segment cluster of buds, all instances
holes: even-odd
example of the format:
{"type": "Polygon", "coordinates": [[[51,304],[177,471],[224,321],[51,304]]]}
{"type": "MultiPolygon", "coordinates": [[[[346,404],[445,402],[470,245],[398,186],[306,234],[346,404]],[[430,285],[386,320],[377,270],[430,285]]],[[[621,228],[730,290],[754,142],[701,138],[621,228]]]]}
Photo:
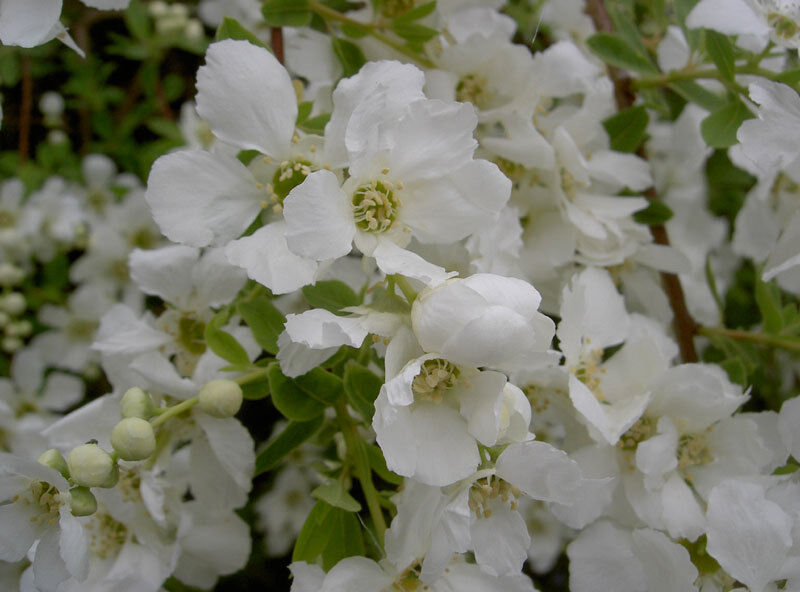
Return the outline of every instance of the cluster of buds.
{"type": "Polygon", "coordinates": [[[181,35],[191,40],[199,40],[203,35],[203,30],[202,23],[197,19],[189,16],[189,12],[187,6],[180,4],[168,4],[165,2],[158,0],[148,4],[148,11],[154,20],[156,31],[161,35],[181,35]]]}
{"type": "Polygon", "coordinates": [[[0,297],[0,327],[3,331],[3,336],[0,345],[5,352],[11,353],[21,348],[24,344],[24,339],[31,335],[33,328],[30,322],[20,318],[27,308],[27,302],[25,296],[20,292],[14,290],[13,288],[20,285],[25,278],[25,272],[17,266],[7,262],[0,264],[0,285],[4,289],[0,297]]]}

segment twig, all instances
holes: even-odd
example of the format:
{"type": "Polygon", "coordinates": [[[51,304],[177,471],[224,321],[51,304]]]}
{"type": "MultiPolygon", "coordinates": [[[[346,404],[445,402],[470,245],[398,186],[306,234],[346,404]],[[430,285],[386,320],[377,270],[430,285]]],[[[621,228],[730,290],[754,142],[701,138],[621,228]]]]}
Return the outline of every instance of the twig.
{"type": "Polygon", "coordinates": [[[284,45],[282,32],[282,28],[278,27],[273,27],[271,30],[271,45],[275,58],[282,64],[284,64],[284,45]]]}
{"type": "MultiPolygon", "coordinates": [[[[662,283],[674,315],[673,326],[681,353],[682,360],[686,363],[695,362],[699,360],[694,344],[693,337],[697,333],[698,325],[691,316],[686,305],[685,298],[678,275],[661,272],[662,283]]],[[[619,110],[625,109],[631,106],[636,98],[631,86],[631,80],[623,70],[608,66],[609,75],[614,85],[616,102],[619,110]]],[[[614,33],[614,26],[602,0],[586,0],[586,12],[592,19],[597,30],[601,32],[614,33]]],[[[660,245],[669,246],[670,242],[664,225],[651,226],[654,241],[660,245]]],[[[658,201],[658,195],[652,188],[645,192],[645,196],[651,201],[658,201]]],[[[637,153],[640,157],[646,157],[641,147],[637,153]]]]}

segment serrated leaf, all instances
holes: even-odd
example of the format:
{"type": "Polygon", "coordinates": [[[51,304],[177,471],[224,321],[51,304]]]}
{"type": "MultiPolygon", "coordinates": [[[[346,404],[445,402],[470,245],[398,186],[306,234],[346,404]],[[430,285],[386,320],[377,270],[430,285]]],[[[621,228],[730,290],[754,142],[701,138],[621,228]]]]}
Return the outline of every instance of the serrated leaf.
{"type": "Polygon", "coordinates": [[[277,363],[272,363],[267,372],[273,404],[288,419],[300,422],[307,422],[320,416],[324,411],[326,405],[310,395],[296,384],[294,380],[285,376],[277,363]]]}
{"type": "Polygon", "coordinates": [[[217,29],[215,37],[216,42],[226,39],[244,40],[262,48],[269,49],[267,45],[263,42],[255,35],[234,18],[228,17],[224,17],[222,22],[217,29]]]}
{"type": "Polygon", "coordinates": [[[649,119],[646,108],[642,106],[632,106],[605,120],[603,124],[609,136],[612,150],[630,153],[634,153],[644,140],[649,119]]]}
{"type": "Polygon", "coordinates": [[[701,124],[701,132],[704,139],[709,146],[717,148],[727,148],[737,143],[736,133],[742,122],[754,116],[740,100],[736,99],[716,110],[703,120],[701,124]]]}
{"type": "Polygon", "coordinates": [[[325,419],[321,415],[307,422],[290,421],[280,434],[270,442],[259,454],[256,460],[255,475],[271,470],[291,452],[316,434],[325,419]]]}
{"type": "Polygon", "coordinates": [[[351,360],[345,366],[343,381],[344,389],[348,401],[362,416],[366,421],[371,422],[374,415],[374,402],[379,393],[384,381],[369,369],[351,360]]]}
{"type": "Polygon", "coordinates": [[[341,482],[337,480],[332,480],[315,488],[311,493],[312,496],[329,504],[349,512],[357,512],[361,510],[361,504],[350,495],[345,489],[341,482]]]}
{"type": "Polygon", "coordinates": [[[219,328],[227,322],[229,315],[225,313],[217,313],[205,327],[204,336],[206,344],[215,354],[234,365],[248,365],[250,360],[246,350],[232,335],[219,328]]]}
{"type": "Polygon", "coordinates": [[[706,51],[724,79],[730,81],[734,81],[735,69],[735,61],[733,45],[727,36],[714,30],[707,29],[704,31],[706,51]]]}
{"type": "Polygon", "coordinates": [[[587,39],[587,44],[591,51],[605,62],[613,66],[642,74],[658,74],[658,69],[649,58],[640,55],[630,43],[618,34],[606,33],[598,33],[587,39]]]}
{"type": "Polygon", "coordinates": [[[653,226],[661,225],[671,218],[673,214],[672,210],[665,204],[659,201],[651,201],[646,209],[635,212],[632,216],[637,223],[653,226]]]}
{"type": "Polygon", "coordinates": [[[316,308],[322,308],[334,313],[340,313],[343,308],[360,304],[360,299],[350,287],[343,282],[336,280],[328,280],[324,281],[320,281],[313,285],[304,286],[301,291],[309,305],[316,308]]]}
{"type": "Polygon", "coordinates": [[[390,29],[396,34],[410,43],[423,43],[437,36],[439,31],[419,24],[395,20],[390,26],[390,29]]]}
{"type": "Polygon", "coordinates": [[[412,22],[426,17],[434,12],[436,8],[436,1],[425,3],[412,9],[395,18],[395,22],[412,22]]]}
{"type": "Polygon", "coordinates": [[[300,27],[308,25],[311,21],[313,13],[310,8],[309,0],[266,0],[263,5],[261,10],[267,24],[272,27],[300,27]]]}
{"type": "Polygon", "coordinates": [[[349,41],[336,37],[332,37],[332,45],[334,53],[342,64],[344,77],[350,77],[357,73],[366,62],[366,59],[361,49],[356,45],[349,41]]]}
{"type": "Polygon", "coordinates": [[[243,302],[238,305],[238,311],[244,321],[251,330],[254,338],[260,347],[269,353],[275,355],[278,351],[277,340],[284,328],[285,316],[272,304],[271,300],[265,297],[261,297],[248,302],[243,302]]]}

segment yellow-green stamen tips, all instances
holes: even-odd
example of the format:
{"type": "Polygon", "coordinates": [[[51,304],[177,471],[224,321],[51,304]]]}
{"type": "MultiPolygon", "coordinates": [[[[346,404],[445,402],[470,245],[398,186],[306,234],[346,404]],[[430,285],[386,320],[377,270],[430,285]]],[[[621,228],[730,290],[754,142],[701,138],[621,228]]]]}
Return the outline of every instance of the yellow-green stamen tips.
{"type": "Polygon", "coordinates": [[[79,485],[90,487],[105,486],[114,475],[115,463],[109,454],[94,443],[88,443],[76,447],[71,450],[67,458],[67,463],[71,477],[79,485]]]}
{"type": "Polygon", "coordinates": [[[446,360],[439,358],[431,360],[428,360],[424,362],[418,375],[413,378],[412,385],[412,390],[416,400],[431,400],[435,402],[441,402],[443,394],[448,390],[455,386],[459,375],[459,371],[458,367],[446,360]]]}
{"type": "Polygon", "coordinates": [[[273,201],[280,205],[290,192],[295,187],[304,181],[307,176],[312,172],[312,165],[310,161],[300,159],[281,162],[279,169],[274,174],[271,185],[273,201]]]}
{"type": "Polygon", "coordinates": [[[384,181],[372,181],[358,187],[352,196],[355,224],[362,230],[370,232],[381,233],[392,227],[397,215],[397,211],[401,204],[391,183],[384,181]]]}
{"type": "Polygon", "coordinates": [[[155,450],[156,444],[154,431],[150,423],[144,419],[136,417],[131,417],[122,419],[113,429],[111,435],[111,444],[121,459],[131,461],[143,460],[149,457],[155,450]]]}
{"type": "Polygon", "coordinates": [[[212,380],[203,387],[198,394],[198,408],[205,413],[214,417],[224,418],[231,417],[237,413],[242,404],[243,396],[241,387],[235,382],[231,380],[217,379],[219,380],[212,380]]]}
{"type": "Polygon", "coordinates": [[[482,76],[474,74],[469,74],[462,77],[459,81],[456,87],[456,99],[460,102],[469,102],[479,108],[484,109],[489,107],[490,99],[490,94],[487,88],[489,83],[486,78],[482,76]]]}

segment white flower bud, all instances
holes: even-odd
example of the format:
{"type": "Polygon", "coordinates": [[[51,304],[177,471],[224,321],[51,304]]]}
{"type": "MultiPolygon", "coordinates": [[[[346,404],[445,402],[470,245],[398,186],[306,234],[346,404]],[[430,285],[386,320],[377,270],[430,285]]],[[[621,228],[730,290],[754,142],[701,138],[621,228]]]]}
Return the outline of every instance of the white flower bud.
{"type": "Polygon", "coordinates": [[[7,313],[0,311],[0,328],[4,328],[9,323],[10,319],[9,315],[7,313]]]}
{"type": "Polygon", "coordinates": [[[47,143],[53,145],[66,144],[69,139],[67,135],[63,130],[57,129],[53,129],[48,132],[46,139],[47,143]]]}
{"type": "Polygon", "coordinates": [[[81,166],[84,179],[90,187],[101,187],[110,183],[116,173],[116,166],[110,158],[101,154],[90,154],[83,158],[81,166]]]}
{"type": "Polygon", "coordinates": [[[112,430],[110,439],[113,447],[121,459],[131,461],[143,460],[149,457],[155,450],[156,444],[154,431],[149,421],[136,417],[128,417],[120,421],[112,430]]]}
{"type": "Polygon", "coordinates": [[[4,337],[0,343],[0,348],[1,346],[4,352],[11,353],[15,352],[23,346],[23,342],[19,338],[15,337],[4,337]]]}
{"type": "Polygon", "coordinates": [[[0,285],[7,286],[12,286],[17,285],[22,282],[25,276],[25,272],[20,268],[8,262],[0,263],[0,285]]]}
{"type": "Polygon", "coordinates": [[[54,449],[49,449],[42,453],[37,459],[40,464],[57,470],[60,474],[66,478],[69,478],[69,472],[67,464],[65,460],[58,450],[54,449]]]}
{"type": "Polygon", "coordinates": [[[67,463],[71,477],[77,484],[89,487],[103,486],[113,477],[115,464],[109,453],[101,449],[97,444],[90,443],[77,446],[70,451],[67,458],[67,463]]]}
{"type": "Polygon", "coordinates": [[[152,17],[160,17],[164,15],[168,12],[168,7],[166,3],[160,0],[155,0],[148,5],[148,10],[152,17]]]}
{"type": "Polygon", "coordinates": [[[123,418],[137,418],[148,419],[154,415],[154,405],[149,395],[139,387],[133,387],[126,391],[121,401],[121,413],[123,418]]]}
{"type": "Polygon", "coordinates": [[[184,32],[186,37],[190,40],[195,41],[199,41],[203,36],[203,27],[200,21],[196,19],[192,18],[186,24],[184,32]]]}
{"type": "Polygon", "coordinates": [[[12,292],[5,295],[0,298],[0,309],[1,309],[11,315],[16,316],[24,312],[27,306],[27,303],[24,295],[18,292],[12,292]]]}
{"type": "Polygon", "coordinates": [[[64,99],[62,95],[53,91],[48,91],[43,94],[39,103],[39,107],[43,114],[52,118],[57,118],[63,113],[65,105],[64,99]]]}
{"type": "Polygon", "coordinates": [[[91,491],[87,488],[82,486],[78,486],[70,489],[71,501],[71,511],[74,516],[88,516],[94,514],[97,509],[97,502],[95,497],[91,491]]]}
{"type": "Polygon", "coordinates": [[[32,324],[26,320],[8,324],[5,329],[5,334],[9,337],[26,337],[30,335],[33,329],[32,324]]]}
{"type": "Polygon", "coordinates": [[[185,19],[188,18],[188,9],[185,5],[181,4],[171,4],[168,8],[169,15],[176,18],[181,18],[185,19]]]}
{"type": "Polygon", "coordinates": [[[201,410],[209,415],[216,417],[223,418],[231,417],[236,414],[241,406],[243,398],[241,387],[235,382],[231,380],[218,379],[210,381],[202,388],[198,394],[198,406],[201,410]]]}

